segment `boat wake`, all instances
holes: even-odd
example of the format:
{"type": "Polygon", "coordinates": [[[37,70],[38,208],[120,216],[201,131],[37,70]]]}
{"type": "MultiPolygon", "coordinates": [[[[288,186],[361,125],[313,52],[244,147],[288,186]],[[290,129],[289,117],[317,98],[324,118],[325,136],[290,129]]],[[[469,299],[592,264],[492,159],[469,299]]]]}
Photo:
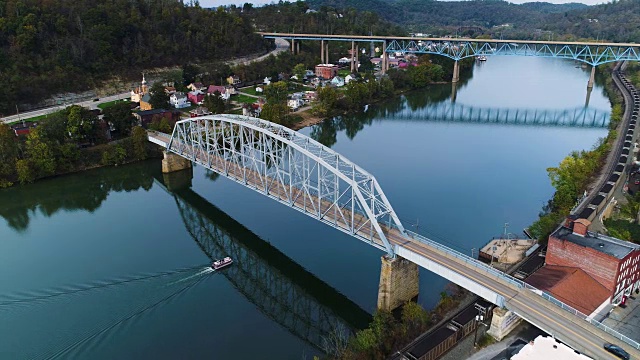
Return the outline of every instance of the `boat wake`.
{"type": "Polygon", "coordinates": [[[210,267],[206,267],[197,273],[175,281],[170,283],[166,284],[166,286],[169,286],[177,284],[198,277],[215,272],[215,270],[210,267]]]}

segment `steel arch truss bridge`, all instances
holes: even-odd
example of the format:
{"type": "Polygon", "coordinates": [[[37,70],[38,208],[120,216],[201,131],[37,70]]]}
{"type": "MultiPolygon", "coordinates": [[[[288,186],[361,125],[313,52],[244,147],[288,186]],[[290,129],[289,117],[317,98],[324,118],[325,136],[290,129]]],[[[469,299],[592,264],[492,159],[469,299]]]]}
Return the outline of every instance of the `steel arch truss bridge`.
{"type": "Polygon", "coordinates": [[[606,63],[620,61],[640,61],[640,49],[639,45],[621,44],[574,43],[566,43],[533,41],[529,42],[523,41],[512,42],[496,40],[491,41],[448,39],[434,39],[425,41],[415,40],[392,40],[385,50],[394,53],[438,54],[456,60],[484,55],[485,56],[530,56],[569,59],[580,61],[595,66],[606,63]]]}
{"type": "Polygon", "coordinates": [[[395,227],[406,236],[406,232],[382,190],[374,177],[341,155],[313,140],[288,128],[255,118],[236,115],[214,115],[180,121],[176,125],[167,149],[316,219],[385,251],[392,256],[394,247],[387,238],[387,228],[395,227]]]}

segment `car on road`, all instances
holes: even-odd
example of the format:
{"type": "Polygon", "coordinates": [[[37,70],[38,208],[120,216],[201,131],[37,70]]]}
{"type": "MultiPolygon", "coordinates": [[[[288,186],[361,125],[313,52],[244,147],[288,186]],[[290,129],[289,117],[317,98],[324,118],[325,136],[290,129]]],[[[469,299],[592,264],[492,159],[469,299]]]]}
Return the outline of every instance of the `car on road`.
{"type": "Polygon", "coordinates": [[[613,344],[607,343],[605,344],[604,345],[604,349],[613,354],[619,358],[626,360],[630,360],[630,356],[625,350],[618,346],[613,344]]]}

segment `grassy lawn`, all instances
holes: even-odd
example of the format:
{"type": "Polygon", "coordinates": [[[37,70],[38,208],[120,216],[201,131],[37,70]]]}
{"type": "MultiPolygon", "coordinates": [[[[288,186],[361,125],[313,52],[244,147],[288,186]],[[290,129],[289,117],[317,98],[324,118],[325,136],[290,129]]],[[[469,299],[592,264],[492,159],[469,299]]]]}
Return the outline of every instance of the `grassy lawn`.
{"type": "Polygon", "coordinates": [[[130,98],[125,98],[127,99],[120,100],[116,100],[99,104],[96,106],[100,109],[103,110],[109,107],[114,105],[118,102],[126,101],[130,101],[130,98]]]}
{"type": "Polygon", "coordinates": [[[255,103],[258,99],[253,97],[242,94],[238,94],[231,97],[231,100],[235,102],[242,103],[246,103],[250,104],[255,103]]]}
{"type": "Polygon", "coordinates": [[[262,96],[262,93],[257,92],[255,91],[255,87],[246,87],[248,88],[244,88],[237,90],[239,91],[248,94],[256,96],[262,96]]]}
{"type": "Polygon", "coordinates": [[[197,105],[191,105],[191,106],[183,108],[177,109],[178,110],[181,112],[188,114],[189,114],[190,111],[197,108],[199,106],[197,105]]]}
{"type": "Polygon", "coordinates": [[[36,122],[46,118],[50,115],[53,115],[53,113],[49,114],[45,114],[34,117],[21,119],[23,120],[21,121],[14,121],[10,123],[6,123],[9,125],[12,125],[20,123],[23,121],[26,122],[36,122]]]}
{"type": "Polygon", "coordinates": [[[338,76],[342,77],[346,77],[347,75],[351,74],[351,71],[343,69],[339,70],[338,71],[338,76]]]}

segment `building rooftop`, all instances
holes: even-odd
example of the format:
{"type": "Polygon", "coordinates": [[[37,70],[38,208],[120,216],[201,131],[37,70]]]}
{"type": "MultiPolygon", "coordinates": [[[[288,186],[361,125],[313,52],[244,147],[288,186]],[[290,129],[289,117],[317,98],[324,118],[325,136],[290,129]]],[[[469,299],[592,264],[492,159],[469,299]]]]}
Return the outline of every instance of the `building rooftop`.
{"type": "Polygon", "coordinates": [[[551,235],[554,237],[561,240],[569,241],[578,245],[596,250],[619,259],[623,258],[634,250],[640,249],[640,245],[632,243],[604,235],[591,232],[587,232],[586,236],[581,236],[573,233],[572,229],[562,226],[551,235]]]}
{"type": "Polygon", "coordinates": [[[590,360],[592,359],[582,354],[579,354],[569,347],[557,341],[551,337],[538,336],[535,340],[526,345],[515,355],[510,359],[515,360],[590,360]]]}
{"type": "Polygon", "coordinates": [[[591,314],[603,303],[608,300],[610,293],[606,288],[583,270],[575,267],[570,267],[551,265],[545,265],[528,277],[525,282],[543,291],[549,292],[558,299],[585,314],[591,314]]]}

